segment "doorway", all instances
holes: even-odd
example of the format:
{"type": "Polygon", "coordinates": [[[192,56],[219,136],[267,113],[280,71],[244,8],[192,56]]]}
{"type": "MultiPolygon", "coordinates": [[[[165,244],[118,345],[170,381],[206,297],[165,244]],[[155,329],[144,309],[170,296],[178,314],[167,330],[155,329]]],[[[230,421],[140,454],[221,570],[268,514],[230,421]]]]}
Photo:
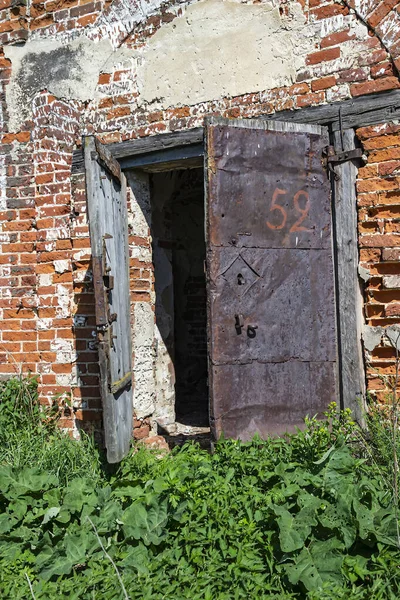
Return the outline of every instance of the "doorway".
{"type": "Polygon", "coordinates": [[[168,354],[162,359],[169,362],[168,369],[173,378],[175,395],[175,421],[187,427],[209,427],[207,370],[206,295],[204,211],[204,172],[202,168],[192,168],[153,173],[149,177],[151,216],[151,229],[155,295],[155,313],[156,327],[168,354]]]}

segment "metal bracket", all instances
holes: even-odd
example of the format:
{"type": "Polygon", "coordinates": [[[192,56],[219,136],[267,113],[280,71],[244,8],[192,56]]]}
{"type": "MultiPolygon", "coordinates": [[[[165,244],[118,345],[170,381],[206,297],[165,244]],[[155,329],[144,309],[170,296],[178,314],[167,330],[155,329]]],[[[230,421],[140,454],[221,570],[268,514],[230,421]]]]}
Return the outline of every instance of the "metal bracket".
{"type": "Polygon", "coordinates": [[[326,161],[329,165],[329,163],[341,163],[350,160],[358,158],[362,158],[363,154],[362,149],[358,148],[351,150],[346,151],[336,152],[334,146],[327,146],[325,150],[326,150],[326,161]]]}
{"type": "Polygon", "coordinates": [[[334,170],[334,165],[342,163],[350,160],[363,158],[363,152],[361,148],[356,148],[352,150],[347,150],[339,152],[336,151],[334,146],[330,145],[323,148],[323,156],[322,161],[324,166],[337,182],[339,176],[334,170]]]}

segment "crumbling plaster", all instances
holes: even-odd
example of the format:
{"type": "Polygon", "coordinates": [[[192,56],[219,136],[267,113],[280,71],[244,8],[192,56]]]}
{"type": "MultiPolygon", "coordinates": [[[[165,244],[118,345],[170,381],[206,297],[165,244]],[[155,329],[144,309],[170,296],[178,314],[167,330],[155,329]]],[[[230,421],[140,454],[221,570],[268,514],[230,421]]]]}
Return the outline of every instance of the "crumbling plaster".
{"type": "MultiPolygon", "coordinates": [[[[307,55],[314,50],[316,40],[343,26],[344,20],[358,39],[364,39],[368,33],[366,27],[357,22],[354,15],[334,17],[325,21],[306,23],[301,5],[295,0],[289,3],[288,15],[281,15],[277,3],[244,4],[235,0],[205,0],[198,2],[180,4],[183,13],[157,30],[140,49],[130,48],[128,42],[117,48],[110,31],[100,31],[99,25],[86,29],[85,34],[71,40],[60,35],[48,38],[31,39],[24,45],[5,46],[5,53],[12,63],[11,81],[6,87],[6,97],[9,114],[9,131],[18,131],[23,121],[31,118],[32,99],[44,88],[58,98],[67,100],[96,101],[108,94],[118,94],[131,92],[138,97],[137,104],[164,108],[195,103],[254,92],[266,91],[294,83],[298,72],[305,68],[307,55]],[[118,69],[130,71],[132,75],[112,89],[105,89],[98,85],[99,75],[118,69]]],[[[349,50],[348,56],[342,51],[342,67],[351,68],[356,56],[349,50]]],[[[135,15],[133,26],[138,24],[140,15],[135,15]]],[[[148,10],[141,13],[142,21],[148,16],[148,10]]]]}
{"type": "Polygon", "coordinates": [[[32,100],[41,90],[47,90],[58,98],[83,101],[99,98],[98,83],[99,74],[104,70],[110,69],[119,62],[129,59],[132,53],[124,49],[114,51],[110,43],[107,39],[96,42],[90,40],[84,36],[65,45],[61,41],[38,40],[29,42],[22,46],[17,45],[4,47],[5,56],[12,61],[12,74],[10,83],[6,88],[6,98],[9,115],[8,127],[10,131],[18,131],[22,123],[32,117],[32,100]]]}
{"type": "Polygon", "coordinates": [[[170,106],[182,104],[192,104],[220,97],[237,95],[292,84],[295,80],[296,66],[295,47],[298,30],[304,26],[304,16],[299,7],[292,21],[284,23],[280,15],[279,8],[269,4],[248,5],[216,0],[208,0],[191,5],[184,15],[159,29],[149,41],[140,60],[138,74],[141,103],[155,103],[164,108],[170,106]]]}

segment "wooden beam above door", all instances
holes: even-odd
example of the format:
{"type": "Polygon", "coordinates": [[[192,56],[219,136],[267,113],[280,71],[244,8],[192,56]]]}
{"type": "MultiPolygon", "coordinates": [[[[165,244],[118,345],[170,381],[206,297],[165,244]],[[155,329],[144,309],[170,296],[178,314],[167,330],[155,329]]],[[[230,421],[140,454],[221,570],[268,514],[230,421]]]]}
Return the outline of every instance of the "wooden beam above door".
{"type": "MultiPolygon", "coordinates": [[[[284,111],[265,115],[261,114],[256,118],[323,125],[328,125],[334,130],[356,128],[395,120],[400,118],[400,90],[394,90],[333,103],[291,111],[284,111]]],[[[150,165],[159,165],[163,163],[173,162],[202,157],[204,153],[203,144],[204,133],[203,126],[183,131],[168,133],[111,144],[107,146],[112,155],[120,162],[122,168],[145,168],[150,171],[150,165]]],[[[84,163],[82,149],[74,150],[72,166],[72,173],[79,173],[84,171],[84,163]]]]}

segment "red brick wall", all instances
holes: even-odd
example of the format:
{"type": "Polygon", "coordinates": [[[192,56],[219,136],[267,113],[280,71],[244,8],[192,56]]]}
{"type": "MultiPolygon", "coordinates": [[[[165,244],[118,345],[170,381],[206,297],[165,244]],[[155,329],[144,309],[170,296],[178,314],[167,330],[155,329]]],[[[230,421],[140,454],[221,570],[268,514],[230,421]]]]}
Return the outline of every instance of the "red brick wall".
{"type": "MultiPolygon", "coordinates": [[[[357,134],[368,157],[368,162],[358,173],[357,191],[359,215],[359,230],[360,264],[369,271],[370,277],[365,286],[365,322],[372,327],[384,327],[399,323],[400,315],[400,191],[399,187],[400,159],[400,125],[386,124],[358,129],[357,134]]],[[[383,336],[382,340],[372,352],[367,352],[367,367],[368,389],[371,395],[382,401],[386,400],[390,386],[390,375],[394,375],[396,353],[392,344],[383,336]]]]}
{"type": "MultiPolygon", "coordinates": [[[[295,82],[290,86],[248,93],[237,97],[222,97],[208,102],[159,110],[149,106],[137,106],[139,92],[134,67],[100,73],[97,90],[100,97],[84,103],[62,100],[42,91],[34,98],[33,117],[16,132],[9,132],[5,92],[13,65],[0,52],[1,114],[0,180],[0,335],[0,374],[7,375],[20,370],[21,366],[39,375],[42,398],[45,402],[62,392],[72,397],[74,410],[64,415],[63,426],[70,428],[93,423],[100,428],[100,407],[88,230],[83,176],[70,176],[72,152],[79,145],[82,134],[95,133],[107,143],[200,126],[206,114],[216,114],[231,117],[251,117],[282,110],[323,104],[379,91],[399,88],[400,29],[398,3],[387,0],[354,0],[343,2],[303,0],[301,4],[308,34],[314,36],[314,48],[304,58],[304,65],[297,70],[295,82]]],[[[361,263],[372,273],[365,294],[366,321],[374,326],[400,322],[400,293],[390,276],[397,275],[400,202],[397,195],[400,154],[398,125],[381,126],[360,129],[357,133],[368,155],[368,164],[359,171],[358,191],[360,248],[361,263]]],[[[67,0],[32,3],[29,8],[7,0],[0,0],[0,44],[4,46],[25,39],[69,39],[82,30],[92,39],[109,38],[115,47],[140,49],[157,30],[180,15],[191,2],[152,0],[122,2],[67,0]]],[[[151,247],[149,237],[138,238],[130,231],[132,302],[152,301],[152,264],[134,249],[151,247]]],[[[393,350],[383,343],[370,354],[369,388],[383,399],[382,382],[378,375],[393,368],[393,350]]],[[[280,0],[282,15],[290,15],[297,2],[280,0]]],[[[149,421],[135,422],[138,437],[149,429],[149,421]]]]}

